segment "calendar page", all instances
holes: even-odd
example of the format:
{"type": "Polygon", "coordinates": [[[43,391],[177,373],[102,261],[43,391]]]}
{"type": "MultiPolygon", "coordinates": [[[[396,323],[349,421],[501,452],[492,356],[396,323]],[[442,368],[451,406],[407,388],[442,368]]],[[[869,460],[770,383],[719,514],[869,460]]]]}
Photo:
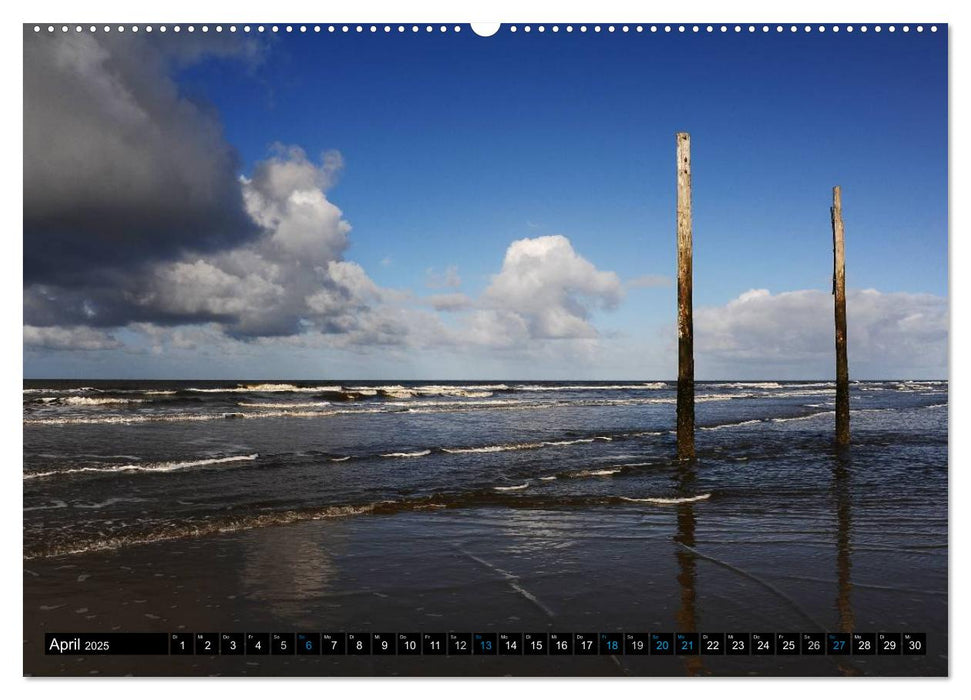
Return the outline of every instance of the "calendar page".
{"type": "Polygon", "coordinates": [[[29,23],[23,25],[23,674],[31,676],[947,676],[949,530],[948,23],[393,22],[29,23]]]}

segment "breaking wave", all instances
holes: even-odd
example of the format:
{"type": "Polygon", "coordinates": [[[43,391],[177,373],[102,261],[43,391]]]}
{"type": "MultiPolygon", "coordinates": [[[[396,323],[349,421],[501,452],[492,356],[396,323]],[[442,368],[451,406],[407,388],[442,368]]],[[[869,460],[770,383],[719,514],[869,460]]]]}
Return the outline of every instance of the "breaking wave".
{"type": "Polygon", "coordinates": [[[492,487],[496,491],[513,491],[526,489],[530,484],[529,480],[521,485],[509,486],[500,486],[492,487]]]}
{"type": "Polygon", "coordinates": [[[710,498],[711,493],[704,494],[688,497],[659,497],[637,498],[621,496],[621,500],[629,502],[648,503],[662,505],[688,503],[706,500],[710,498]]]}
{"type": "Polygon", "coordinates": [[[255,461],[260,455],[256,453],[252,454],[187,461],[176,461],[96,467],[84,467],[62,470],[55,470],[40,472],[30,472],[22,474],[24,480],[61,476],[78,473],[108,473],[131,472],[147,472],[160,473],[178,471],[200,467],[246,461],[255,461]]]}

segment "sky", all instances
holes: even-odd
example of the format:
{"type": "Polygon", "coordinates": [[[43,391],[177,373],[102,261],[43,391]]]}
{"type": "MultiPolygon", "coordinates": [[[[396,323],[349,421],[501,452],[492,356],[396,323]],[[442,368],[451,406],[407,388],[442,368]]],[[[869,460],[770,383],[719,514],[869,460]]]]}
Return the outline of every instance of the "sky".
{"type": "Polygon", "coordinates": [[[675,131],[692,134],[696,377],[700,379],[827,379],[834,375],[830,207],[833,185],[842,187],[846,240],[850,374],[857,378],[939,378],[948,376],[947,36],[943,25],[938,32],[767,33],[509,32],[485,38],[463,31],[291,34],[37,34],[27,27],[24,39],[24,376],[85,378],[670,379],[676,375],[675,131]]]}

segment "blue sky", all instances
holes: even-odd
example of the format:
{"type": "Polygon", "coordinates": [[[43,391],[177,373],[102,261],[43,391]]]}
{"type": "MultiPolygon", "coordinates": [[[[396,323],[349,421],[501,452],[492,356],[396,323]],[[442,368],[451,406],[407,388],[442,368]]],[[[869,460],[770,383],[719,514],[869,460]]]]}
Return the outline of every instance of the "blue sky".
{"type": "MultiPolygon", "coordinates": [[[[723,324],[699,341],[699,376],[825,377],[832,362],[822,350],[810,358],[781,345],[772,357],[752,359],[745,335],[787,336],[806,347],[830,347],[821,326],[808,332],[787,310],[794,299],[779,294],[829,290],[832,265],[829,212],[832,185],[842,185],[847,241],[847,282],[850,290],[876,289],[885,297],[860,310],[857,375],[946,375],[947,277],[947,33],[712,33],[508,33],[482,39],[464,27],[461,33],[293,34],[260,37],[259,57],[209,56],[169,72],[180,96],[201,104],[239,158],[239,173],[249,178],[277,144],[300,147],[313,164],[327,151],[339,151],[344,164],[323,189],[351,227],[339,259],[358,263],[377,287],[420,297],[438,293],[429,283],[452,266],[462,283],[447,290],[463,294],[481,309],[513,241],[563,235],[576,254],[600,271],[615,273],[623,290],[577,291],[566,281],[565,296],[580,299],[582,317],[596,334],[528,334],[500,348],[456,342],[431,348],[406,342],[388,358],[363,359],[351,343],[322,341],[311,348],[230,333],[239,356],[235,364],[199,341],[171,345],[174,330],[213,329],[213,319],[152,320],[159,332],[147,332],[142,315],[132,314],[132,325],[91,325],[114,341],[78,349],[45,329],[25,351],[25,376],[89,376],[111,370],[130,376],[300,376],[368,376],[463,377],[486,371],[490,376],[669,377],[675,372],[669,349],[675,309],[674,285],[630,286],[631,279],[674,276],[674,132],[691,132],[694,188],[695,306],[723,324]],[[727,322],[731,302],[750,290],[768,290],[771,309],[756,314],[779,325],[756,329],[727,322]]],[[[464,327],[455,314],[443,313],[445,327],[464,327]]],[[[851,294],[851,374],[853,367],[854,299],[851,294]]],[[[826,296],[809,296],[809,304],[825,304],[826,296]]]]}

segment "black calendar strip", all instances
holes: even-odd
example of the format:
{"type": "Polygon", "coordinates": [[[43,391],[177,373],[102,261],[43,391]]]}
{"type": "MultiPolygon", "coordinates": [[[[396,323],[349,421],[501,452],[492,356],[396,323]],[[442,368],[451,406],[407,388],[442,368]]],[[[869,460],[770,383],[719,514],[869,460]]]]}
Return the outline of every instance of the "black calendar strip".
{"type": "Polygon", "coordinates": [[[188,633],[45,633],[45,654],[66,656],[119,655],[287,656],[291,655],[372,656],[574,656],[592,655],[671,656],[796,656],[840,656],[926,655],[926,633],[899,632],[727,633],[668,632],[635,633],[613,632],[414,632],[188,633]]]}

